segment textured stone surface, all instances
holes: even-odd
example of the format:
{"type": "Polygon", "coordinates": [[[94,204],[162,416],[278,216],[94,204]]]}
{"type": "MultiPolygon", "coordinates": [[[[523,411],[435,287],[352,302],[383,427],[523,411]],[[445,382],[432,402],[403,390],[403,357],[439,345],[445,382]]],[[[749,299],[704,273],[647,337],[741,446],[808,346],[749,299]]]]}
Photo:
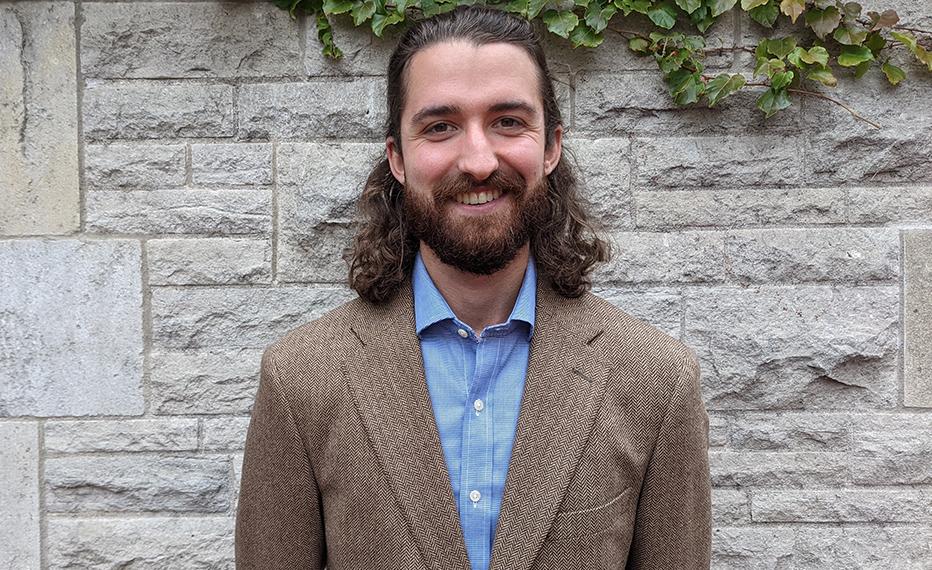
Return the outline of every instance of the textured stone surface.
{"type": "Polygon", "coordinates": [[[794,538],[791,530],[775,528],[761,529],[734,527],[714,528],[712,539],[712,561],[711,568],[715,570],[794,570],[794,538]]]}
{"type": "Polygon", "coordinates": [[[751,511],[748,493],[742,490],[718,489],[712,489],[712,505],[713,527],[750,524],[751,520],[751,511]]]}
{"type": "Polygon", "coordinates": [[[831,228],[827,229],[772,229],[731,232],[725,236],[725,252],[730,276],[742,283],[854,282],[863,283],[895,280],[899,274],[899,233],[893,230],[831,228]]]}
{"type": "Polygon", "coordinates": [[[599,282],[620,283],[655,282],[719,282],[723,280],[725,271],[723,234],[714,232],[651,233],[645,232],[622,232],[611,235],[613,258],[609,263],[599,267],[594,276],[599,282]]]}
{"type": "Polygon", "coordinates": [[[36,422],[1,422],[0,427],[0,440],[3,444],[0,448],[0,530],[0,567],[13,569],[40,568],[40,508],[38,475],[39,469],[39,436],[36,422]]]}
{"type": "Polygon", "coordinates": [[[600,286],[593,287],[593,293],[605,299],[626,312],[658,328],[673,337],[679,338],[683,313],[682,296],[678,291],[669,288],[627,289],[600,286]]]}
{"type": "Polygon", "coordinates": [[[709,415],[709,447],[724,447],[728,442],[731,421],[724,413],[712,411],[709,415]]]}
{"type": "Polygon", "coordinates": [[[111,5],[104,3],[89,3],[83,10],[84,21],[81,31],[81,66],[85,77],[128,78],[242,77],[296,76],[301,74],[301,49],[298,22],[292,20],[286,12],[269,3],[126,3],[111,5]]]}
{"type": "Polygon", "coordinates": [[[345,144],[282,144],[278,146],[277,159],[279,190],[279,232],[278,265],[279,279],[288,282],[346,282],[347,266],[342,257],[343,250],[350,245],[354,230],[352,223],[355,213],[355,201],[361,191],[373,162],[384,154],[384,144],[345,144]]]}
{"type": "Polygon", "coordinates": [[[228,137],[234,135],[235,121],[233,113],[233,86],[219,84],[172,83],[139,81],[94,82],[89,80],[83,94],[83,127],[85,137],[89,139],[138,139],[204,137],[228,137]]]}
{"type": "Polygon", "coordinates": [[[60,2],[18,2],[0,4],[0,98],[0,204],[0,235],[69,234],[79,229],[79,186],[77,124],[77,84],[75,64],[74,4],[60,2]]]}
{"type": "Polygon", "coordinates": [[[147,257],[149,273],[149,283],[153,285],[206,285],[229,284],[271,283],[271,242],[266,239],[228,238],[190,238],[186,239],[156,239],[147,241],[147,257]]]}
{"type": "Polygon", "coordinates": [[[192,183],[197,186],[218,185],[267,185],[273,183],[272,168],[272,146],[268,144],[242,144],[195,144],[191,145],[192,175],[192,183]]]}
{"type": "Polygon", "coordinates": [[[85,187],[89,190],[102,190],[117,189],[122,190],[165,189],[185,186],[185,145],[133,144],[115,144],[94,144],[85,146],[85,187]]]}
{"type": "Polygon", "coordinates": [[[231,484],[229,459],[224,457],[162,457],[150,455],[115,455],[103,457],[52,457],[45,461],[45,502],[48,512],[87,512],[92,511],[115,512],[225,512],[230,505],[231,484]]]}
{"type": "Polygon", "coordinates": [[[239,235],[248,234],[270,234],[272,229],[272,196],[269,190],[198,190],[180,189],[125,192],[89,192],[86,197],[86,229],[91,232],[110,233],[239,235]]]}
{"type": "Polygon", "coordinates": [[[119,452],[196,451],[198,444],[198,425],[196,419],[181,419],[99,420],[83,421],[49,421],[45,423],[44,440],[46,452],[57,453],[119,452]]]}
{"type": "Polygon", "coordinates": [[[798,103],[782,112],[779,123],[767,122],[762,113],[756,108],[755,101],[759,94],[753,90],[743,90],[730,96],[711,109],[701,106],[684,108],[675,106],[660,73],[655,69],[650,71],[623,73],[581,73],[576,76],[575,115],[574,127],[578,133],[593,137],[605,136],[605,133],[632,133],[636,135],[716,135],[758,133],[769,133],[794,130],[798,122],[799,108],[798,103]]]}
{"type": "Polygon", "coordinates": [[[250,419],[246,417],[227,417],[220,419],[207,418],[203,422],[203,449],[208,450],[220,451],[233,450],[243,450],[250,419]]]}
{"type": "Polygon", "coordinates": [[[242,139],[379,138],[384,120],[384,80],[377,78],[356,78],[349,80],[320,80],[298,83],[253,84],[242,86],[238,97],[239,119],[238,137],[242,139]],[[321,100],[328,101],[329,105],[320,105],[321,100]]]}
{"type": "Polygon", "coordinates": [[[630,141],[626,138],[592,140],[580,139],[569,141],[565,144],[575,156],[581,176],[581,186],[580,195],[590,202],[590,211],[594,219],[607,228],[620,229],[631,229],[633,225],[633,203],[630,188],[630,141]]]}
{"type": "Polygon", "coordinates": [[[368,25],[356,27],[346,20],[336,18],[331,21],[334,41],[343,54],[343,58],[335,59],[325,56],[321,52],[321,44],[317,36],[316,23],[311,17],[305,20],[306,46],[304,64],[306,73],[311,76],[374,76],[386,74],[390,55],[395,46],[400,35],[396,28],[389,27],[381,38],[375,37],[368,25]]]}
{"type": "Polygon", "coordinates": [[[838,408],[893,407],[897,397],[898,323],[898,291],[893,287],[849,288],[798,287],[760,287],[752,289],[727,289],[689,290],[686,295],[686,343],[695,348],[702,364],[706,404],[711,408],[838,408]]]}
{"type": "Polygon", "coordinates": [[[863,527],[819,528],[797,528],[796,536],[795,570],[864,570],[885,569],[908,570],[928,570],[932,554],[932,528],[926,527],[921,528],[872,526],[868,528],[863,527]]]}
{"type": "Polygon", "coordinates": [[[0,242],[0,358],[0,416],[21,415],[39,415],[141,414],[143,404],[141,383],[143,358],[141,255],[139,242],[125,240],[95,241],[59,240],[18,240],[0,242]]]}
{"type": "Polygon", "coordinates": [[[904,232],[904,302],[904,404],[908,406],[932,407],[932,302],[932,230],[914,230],[904,232]]]}
{"type": "Polygon", "coordinates": [[[916,187],[862,188],[852,188],[848,190],[849,204],[849,223],[874,223],[885,224],[908,223],[932,223],[932,185],[916,187]]]}
{"type": "Polygon", "coordinates": [[[142,570],[176,568],[234,569],[234,523],[232,517],[208,517],[152,517],[125,519],[77,518],[51,517],[48,526],[48,561],[50,569],[129,568],[142,570]]]}
{"type": "MultiPolygon", "coordinates": [[[[772,225],[805,224],[832,224],[845,223],[847,216],[845,191],[841,189],[821,188],[816,189],[798,188],[779,189],[705,190],[695,189],[680,191],[644,191],[635,193],[634,200],[636,205],[635,220],[638,228],[653,229],[664,229],[690,227],[746,227],[772,225]]],[[[932,198],[928,209],[932,213],[932,198]]]]}
{"type": "Polygon", "coordinates": [[[802,180],[800,165],[798,142],[795,137],[762,136],[758,137],[700,137],[636,138],[632,144],[632,152],[636,167],[634,190],[654,190],[660,188],[681,189],[691,187],[752,187],[790,185],[802,180]]]}
{"type": "Polygon", "coordinates": [[[843,453],[799,452],[738,452],[711,450],[709,454],[712,485],[718,487],[765,487],[786,488],[843,486],[849,483],[854,462],[851,457],[843,453]]]}
{"type": "Polygon", "coordinates": [[[229,287],[200,287],[196,288],[160,288],[152,292],[152,337],[154,345],[159,348],[183,349],[200,348],[261,348],[271,343],[293,328],[317,318],[327,311],[355,297],[355,293],[344,287],[233,288],[229,287]]]}
{"type": "Polygon", "coordinates": [[[755,522],[799,522],[816,523],[827,522],[922,523],[932,521],[932,494],[921,490],[837,490],[754,491],[751,503],[752,516],[755,522]]]}
{"type": "Polygon", "coordinates": [[[251,411],[258,383],[262,349],[219,350],[175,351],[154,350],[151,356],[152,361],[150,400],[153,411],[158,414],[243,414],[251,411]]]}

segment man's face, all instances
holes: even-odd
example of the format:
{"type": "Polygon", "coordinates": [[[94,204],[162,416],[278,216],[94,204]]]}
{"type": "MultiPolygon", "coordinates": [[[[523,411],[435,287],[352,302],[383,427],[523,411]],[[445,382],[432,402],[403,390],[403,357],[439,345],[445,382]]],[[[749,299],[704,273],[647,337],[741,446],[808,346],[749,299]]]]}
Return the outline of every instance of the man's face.
{"type": "Polygon", "coordinates": [[[558,128],[550,148],[545,148],[546,133],[536,65],[522,48],[502,43],[479,46],[459,41],[433,45],[412,56],[405,74],[406,102],[401,117],[400,140],[387,139],[388,158],[395,178],[405,186],[406,214],[417,237],[445,263],[475,274],[491,274],[507,265],[527,242],[535,224],[546,210],[546,176],[555,168],[560,156],[562,131],[558,128]]]}

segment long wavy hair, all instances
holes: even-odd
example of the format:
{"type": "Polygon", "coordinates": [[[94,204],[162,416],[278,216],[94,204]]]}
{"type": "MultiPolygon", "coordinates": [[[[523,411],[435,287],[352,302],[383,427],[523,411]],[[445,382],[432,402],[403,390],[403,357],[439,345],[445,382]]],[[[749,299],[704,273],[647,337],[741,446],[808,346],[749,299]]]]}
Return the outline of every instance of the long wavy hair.
{"type": "MultiPolygon", "coordinates": [[[[464,6],[442,15],[419,21],[404,33],[389,61],[387,84],[388,123],[385,137],[393,137],[400,152],[400,123],[405,101],[404,71],[415,53],[437,43],[456,40],[468,41],[478,46],[493,43],[508,43],[523,49],[537,65],[539,79],[539,91],[543,102],[547,149],[554,143],[555,129],[563,123],[539,37],[529,21],[502,11],[480,6],[464,6]]],[[[383,156],[370,173],[357,204],[358,231],[347,253],[349,265],[349,285],[364,299],[377,304],[389,301],[409,277],[419,245],[406,218],[403,186],[393,176],[387,158],[383,156]]],[[[538,272],[549,280],[556,291],[564,297],[578,297],[591,287],[591,272],[596,264],[611,259],[610,245],[601,237],[596,223],[591,220],[584,202],[579,195],[576,174],[565,148],[556,167],[546,178],[547,215],[542,223],[533,227],[530,243],[538,272]]]]}

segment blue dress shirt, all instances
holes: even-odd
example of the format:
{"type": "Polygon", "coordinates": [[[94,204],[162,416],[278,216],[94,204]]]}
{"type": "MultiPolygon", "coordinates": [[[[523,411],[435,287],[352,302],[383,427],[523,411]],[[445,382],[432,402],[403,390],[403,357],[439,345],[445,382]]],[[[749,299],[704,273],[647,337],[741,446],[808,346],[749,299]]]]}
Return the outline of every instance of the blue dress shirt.
{"type": "Polygon", "coordinates": [[[531,258],[513,309],[506,322],[489,326],[478,334],[456,317],[430,277],[418,253],[412,275],[416,331],[420,340],[427,384],[456,503],[472,570],[488,569],[527,371],[530,339],[533,333],[536,299],[536,269],[531,258]]]}

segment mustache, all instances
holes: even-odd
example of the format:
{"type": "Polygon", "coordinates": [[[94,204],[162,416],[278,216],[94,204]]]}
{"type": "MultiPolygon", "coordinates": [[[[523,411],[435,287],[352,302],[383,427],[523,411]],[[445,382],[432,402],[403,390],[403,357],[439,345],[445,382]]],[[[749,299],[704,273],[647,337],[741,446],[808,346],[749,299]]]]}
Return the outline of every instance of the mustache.
{"type": "Polygon", "coordinates": [[[505,172],[499,169],[480,182],[468,175],[462,173],[445,176],[434,189],[434,196],[439,199],[451,199],[460,193],[474,191],[481,186],[492,190],[499,190],[505,193],[510,193],[519,198],[526,190],[526,179],[516,172],[505,172]]]}

